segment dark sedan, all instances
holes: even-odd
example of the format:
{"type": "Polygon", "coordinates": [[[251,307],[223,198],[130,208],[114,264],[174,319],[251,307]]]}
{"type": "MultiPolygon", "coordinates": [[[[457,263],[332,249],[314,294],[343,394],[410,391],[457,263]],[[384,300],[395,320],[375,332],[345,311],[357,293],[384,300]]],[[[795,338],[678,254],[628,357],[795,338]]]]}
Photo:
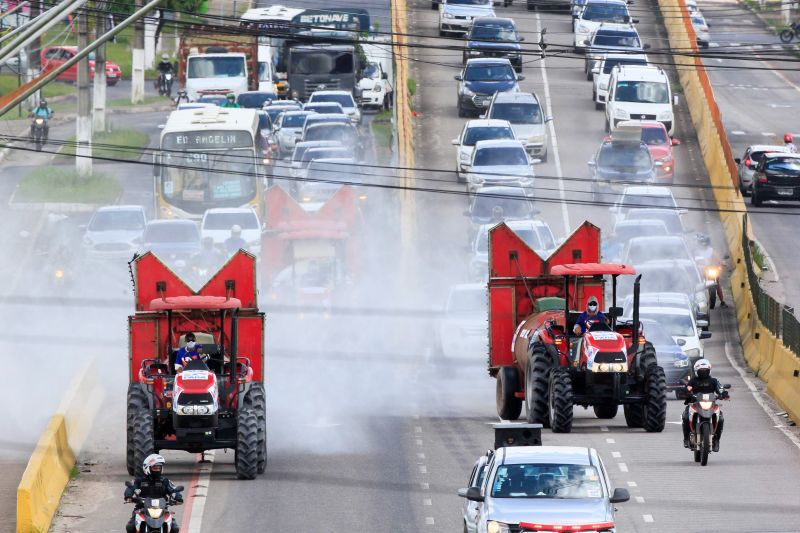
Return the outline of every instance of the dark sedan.
{"type": "Polygon", "coordinates": [[[632,142],[605,140],[592,159],[588,163],[592,176],[592,189],[594,201],[614,203],[617,194],[621,192],[626,186],[636,184],[647,184],[652,182],[656,175],[656,167],[659,163],[654,162],[647,146],[638,139],[632,142]]]}
{"type": "Polygon", "coordinates": [[[459,117],[465,117],[469,115],[478,115],[487,109],[493,95],[498,92],[513,91],[519,91],[518,81],[524,80],[524,76],[516,74],[509,60],[505,59],[476,58],[468,60],[462,74],[455,76],[456,80],[460,82],[458,86],[457,103],[459,117]]]}
{"type": "Polygon", "coordinates": [[[755,173],[752,186],[751,202],[753,206],[761,206],[764,200],[779,200],[800,201],[800,154],[773,152],[775,153],[766,153],[762,156],[755,173]]]}
{"type": "Polygon", "coordinates": [[[522,71],[522,58],[520,42],[525,39],[519,35],[514,20],[509,18],[480,17],[474,20],[466,39],[467,43],[463,55],[463,64],[471,58],[486,57],[495,57],[508,58],[517,73],[522,71]]]}

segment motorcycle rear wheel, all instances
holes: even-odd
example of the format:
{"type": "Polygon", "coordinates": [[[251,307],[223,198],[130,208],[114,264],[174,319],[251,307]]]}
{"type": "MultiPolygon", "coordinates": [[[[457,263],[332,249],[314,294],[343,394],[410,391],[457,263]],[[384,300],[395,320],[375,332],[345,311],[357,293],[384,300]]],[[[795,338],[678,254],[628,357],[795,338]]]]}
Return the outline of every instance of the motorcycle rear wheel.
{"type": "Polygon", "coordinates": [[[795,32],[791,29],[784,29],[784,30],[780,32],[779,36],[781,41],[784,43],[790,43],[793,39],[795,36],[795,32]]]}
{"type": "Polygon", "coordinates": [[[708,458],[710,453],[711,448],[710,443],[710,425],[706,422],[701,425],[700,432],[700,439],[701,455],[700,460],[701,466],[706,466],[708,462],[708,458]]]}

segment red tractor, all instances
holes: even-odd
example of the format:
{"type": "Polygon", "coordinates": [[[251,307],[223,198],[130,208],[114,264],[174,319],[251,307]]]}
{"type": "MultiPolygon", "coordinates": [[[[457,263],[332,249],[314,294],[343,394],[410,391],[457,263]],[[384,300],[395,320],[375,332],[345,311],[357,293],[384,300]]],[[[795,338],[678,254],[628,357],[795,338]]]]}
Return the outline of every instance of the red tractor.
{"type": "Polygon", "coordinates": [[[557,432],[571,432],[573,419],[573,406],[593,407],[596,417],[604,419],[614,418],[622,404],[627,426],[644,428],[647,432],[659,432],[664,429],[666,417],[666,381],[663,369],[657,365],[655,350],[645,338],[638,317],[639,275],[634,284],[633,318],[630,322],[621,322],[622,309],[616,306],[617,277],[621,275],[636,275],[632,266],[599,263],[600,229],[585,221],[547,260],[543,260],[503,223],[490,231],[490,350],[489,373],[497,379],[496,401],[499,417],[511,420],[519,418],[524,400],[529,423],[541,423],[557,432]],[[608,277],[611,282],[612,303],[607,312],[609,323],[595,324],[583,336],[575,336],[572,329],[590,297],[596,298],[602,310],[608,277]]]}
{"type": "Polygon", "coordinates": [[[267,461],[267,446],[264,377],[264,314],[258,311],[256,296],[256,258],[245,251],[239,251],[196,293],[150,252],[138,257],[132,262],[132,275],[134,279],[136,312],[129,319],[129,385],[127,399],[127,470],[132,475],[141,475],[142,460],[148,455],[167,449],[199,453],[213,449],[234,449],[237,478],[253,479],[265,470],[267,461]],[[184,347],[190,332],[202,347],[202,359],[187,362],[180,373],[176,371],[175,362],[180,348],[184,347]]]}

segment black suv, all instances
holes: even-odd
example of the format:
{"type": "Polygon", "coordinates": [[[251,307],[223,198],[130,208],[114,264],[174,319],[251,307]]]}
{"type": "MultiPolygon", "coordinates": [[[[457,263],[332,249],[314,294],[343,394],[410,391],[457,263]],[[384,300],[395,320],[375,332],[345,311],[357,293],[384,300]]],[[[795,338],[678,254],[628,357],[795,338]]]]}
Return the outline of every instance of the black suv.
{"type": "Polygon", "coordinates": [[[479,17],[474,20],[466,38],[466,45],[461,62],[466,63],[470,58],[485,57],[501,57],[509,59],[516,72],[522,72],[522,56],[520,42],[525,39],[519,35],[514,20],[509,18],[479,17]]]}
{"type": "Polygon", "coordinates": [[[761,206],[764,200],[781,200],[800,201],[800,154],[773,152],[764,154],[759,161],[753,180],[752,187],[751,202],[753,206],[761,206]]]}
{"type": "Polygon", "coordinates": [[[628,140],[622,141],[605,140],[595,154],[594,158],[588,162],[592,175],[592,185],[593,201],[599,201],[605,203],[613,203],[616,199],[616,194],[622,192],[627,185],[652,183],[656,176],[656,166],[661,164],[653,160],[646,144],[638,140],[634,142],[628,140]]]}

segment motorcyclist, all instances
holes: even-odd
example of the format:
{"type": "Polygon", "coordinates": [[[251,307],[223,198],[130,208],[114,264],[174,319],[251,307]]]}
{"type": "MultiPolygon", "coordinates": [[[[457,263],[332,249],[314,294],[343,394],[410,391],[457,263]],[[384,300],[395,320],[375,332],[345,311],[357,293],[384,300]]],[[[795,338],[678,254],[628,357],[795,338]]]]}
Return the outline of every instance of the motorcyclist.
{"type": "Polygon", "coordinates": [[[226,96],[226,102],[220,107],[227,108],[238,108],[242,107],[236,102],[236,95],[233,93],[228,93],[226,96]]]}
{"type": "MultiPolygon", "coordinates": [[[[39,103],[38,107],[34,108],[31,112],[29,116],[33,118],[44,118],[44,139],[48,139],[49,129],[49,120],[52,116],[54,112],[48,105],[46,99],[42,98],[39,103]]],[[[31,136],[33,136],[34,126],[32,123],[31,128],[31,136]]]]}
{"type": "Polygon", "coordinates": [[[721,307],[727,307],[727,303],[725,302],[724,295],[722,288],[722,272],[726,262],[712,246],[710,236],[698,232],[697,237],[698,244],[702,247],[698,253],[700,257],[703,257],[707,267],[716,267],[718,270],[718,275],[716,279],[716,284],[715,289],[721,307]]]}
{"type": "Polygon", "coordinates": [[[188,332],[185,337],[185,346],[179,349],[175,359],[175,369],[176,373],[182,372],[183,368],[188,361],[198,359],[202,357],[203,346],[196,342],[196,338],[194,333],[188,332]]]}
{"type": "MultiPolygon", "coordinates": [[[[690,432],[689,421],[689,405],[695,402],[694,394],[716,394],[719,399],[729,399],[729,393],[716,378],[711,377],[711,363],[706,359],[699,359],[694,366],[695,377],[691,378],[686,386],[687,395],[685,401],[686,407],[682,415],[682,419],[684,442],[684,446],[688,449],[690,432]]],[[[716,431],[712,439],[712,449],[715,453],[719,451],[719,444],[723,429],[724,421],[722,410],[718,411],[718,422],[716,431]]]]}
{"type": "Polygon", "coordinates": [[[241,225],[236,224],[231,227],[231,233],[229,238],[224,243],[226,253],[230,256],[237,252],[240,249],[246,248],[247,243],[241,236],[242,230],[241,225]]]}
{"type": "MultiPolygon", "coordinates": [[[[125,502],[131,503],[138,492],[138,497],[145,498],[171,498],[179,504],[183,502],[183,497],[176,487],[163,473],[165,460],[160,454],[150,454],[143,462],[143,476],[135,478],[130,486],[126,488],[124,495],[125,502]]],[[[136,533],[135,518],[141,507],[138,503],[134,508],[131,518],[126,525],[126,533],[136,533]]],[[[172,533],[179,533],[179,527],[173,514],[171,528],[172,533]]]]}
{"type": "Polygon", "coordinates": [[[188,96],[187,91],[183,89],[182,89],[178,91],[177,96],[175,100],[176,104],[176,107],[180,105],[182,101],[188,103],[190,100],[188,96]]]}
{"type": "Polygon", "coordinates": [[[502,206],[497,205],[492,208],[492,223],[498,224],[504,221],[504,211],[502,206]]]}
{"type": "Polygon", "coordinates": [[[792,153],[796,153],[797,151],[796,147],[793,142],[793,137],[791,133],[786,133],[784,136],[784,145],[788,152],[792,153]]]}
{"type": "Polygon", "coordinates": [[[202,239],[202,247],[201,251],[196,253],[192,258],[192,266],[199,268],[215,271],[225,260],[225,257],[214,245],[213,237],[207,236],[202,239]]]}
{"type": "Polygon", "coordinates": [[[591,328],[592,325],[598,323],[607,323],[607,317],[603,312],[599,310],[599,305],[598,300],[595,296],[591,296],[588,300],[586,310],[580,314],[573,329],[574,334],[578,336],[582,335],[591,328]]]}
{"type": "Polygon", "coordinates": [[[166,54],[162,54],[162,59],[157,66],[157,70],[159,73],[159,80],[160,84],[159,89],[166,93],[168,90],[166,79],[166,74],[173,74],[173,64],[169,60],[169,55],[165,53],[166,54]]]}

